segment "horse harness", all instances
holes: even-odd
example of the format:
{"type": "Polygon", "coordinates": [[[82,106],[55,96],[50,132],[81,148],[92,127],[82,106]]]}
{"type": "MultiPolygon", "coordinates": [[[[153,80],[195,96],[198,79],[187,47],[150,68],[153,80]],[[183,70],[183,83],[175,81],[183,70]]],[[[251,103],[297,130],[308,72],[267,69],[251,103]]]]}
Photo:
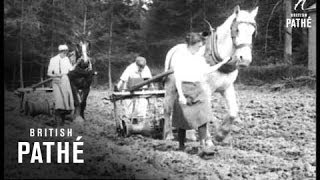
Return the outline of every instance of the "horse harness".
{"type": "MultiPolygon", "coordinates": [[[[210,49],[209,54],[214,62],[216,64],[222,61],[223,60],[219,54],[218,52],[217,43],[217,34],[216,29],[212,28],[211,24],[205,19],[205,20],[208,24],[210,28],[211,35],[210,36],[209,43],[209,47],[210,49]]],[[[235,18],[232,23],[230,28],[231,30],[231,36],[233,44],[236,50],[244,47],[250,47],[248,48],[252,49],[252,44],[247,43],[243,43],[238,45],[235,43],[235,39],[238,33],[238,25],[243,23],[252,25],[255,29],[254,36],[255,38],[257,35],[257,27],[256,23],[243,21],[236,21],[236,18],[235,18]]],[[[227,73],[234,71],[236,68],[234,65],[226,63],[220,68],[218,69],[221,71],[227,73]]],[[[170,59],[169,60],[169,65],[168,69],[170,69],[171,61],[172,57],[175,53],[178,50],[175,50],[171,55],[170,59]]],[[[230,58],[229,62],[231,60],[230,58]]]]}
{"type": "MultiPolygon", "coordinates": [[[[256,38],[257,34],[257,27],[256,23],[243,21],[236,21],[236,18],[235,18],[232,23],[230,28],[231,30],[231,36],[233,44],[233,47],[234,45],[235,49],[239,49],[245,47],[250,47],[248,48],[252,49],[252,44],[247,43],[243,43],[238,45],[235,43],[235,39],[238,33],[238,25],[243,23],[252,25],[255,29],[254,35],[256,38]]],[[[212,59],[216,64],[222,61],[223,60],[219,54],[218,52],[217,43],[217,34],[216,29],[212,28],[211,24],[206,20],[205,20],[209,25],[211,34],[210,37],[209,42],[209,46],[210,50],[209,54],[212,58],[212,59]]]]}
{"type": "Polygon", "coordinates": [[[231,35],[233,42],[234,45],[236,49],[237,49],[248,46],[248,47],[252,48],[252,44],[245,43],[237,45],[236,46],[235,41],[234,39],[236,38],[238,31],[238,25],[241,24],[247,24],[251,25],[255,28],[254,37],[258,36],[257,35],[257,27],[256,23],[244,21],[236,21],[236,19],[234,19],[232,24],[231,27],[231,35]]]}

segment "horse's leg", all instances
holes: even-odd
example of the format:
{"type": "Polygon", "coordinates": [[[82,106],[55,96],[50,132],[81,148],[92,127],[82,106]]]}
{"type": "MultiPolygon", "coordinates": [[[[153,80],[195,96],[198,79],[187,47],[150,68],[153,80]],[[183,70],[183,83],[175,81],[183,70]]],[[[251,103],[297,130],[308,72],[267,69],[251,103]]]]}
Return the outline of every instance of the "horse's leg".
{"type": "Polygon", "coordinates": [[[90,90],[90,86],[82,90],[82,94],[80,106],[80,116],[84,119],[85,119],[84,116],[84,111],[86,107],[86,101],[90,90]]]}
{"type": "Polygon", "coordinates": [[[164,100],[164,122],[163,133],[162,133],[164,141],[165,140],[169,140],[173,139],[172,126],[172,121],[171,117],[173,109],[175,99],[177,98],[177,94],[175,91],[175,83],[173,78],[168,77],[168,78],[165,83],[165,91],[166,89],[164,100]]]}
{"type": "Polygon", "coordinates": [[[219,141],[223,141],[225,137],[229,134],[231,130],[231,126],[233,122],[238,116],[239,109],[237,104],[236,97],[236,93],[234,87],[234,85],[230,85],[224,92],[223,95],[226,100],[228,108],[228,117],[224,119],[222,124],[218,130],[216,138],[219,141]]]}
{"type": "MultiPolygon", "coordinates": [[[[204,83],[203,86],[204,90],[207,95],[209,105],[210,111],[212,107],[211,101],[212,91],[210,88],[210,87],[209,83],[204,83]]],[[[210,121],[207,123],[206,134],[207,139],[211,139],[210,127],[209,125],[210,121]]],[[[213,86],[212,89],[215,89],[213,86]]],[[[210,117],[213,118],[213,117],[214,116],[210,117]]],[[[211,121],[212,123],[212,120],[211,121]]]]}
{"type": "Polygon", "coordinates": [[[70,83],[73,96],[74,100],[74,112],[73,116],[74,115],[73,119],[75,120],[79,120],[80,114],[80,102],[79,93],[77,89],[77,88],[73,82],[73,81],[70,80],[70,83]]]}

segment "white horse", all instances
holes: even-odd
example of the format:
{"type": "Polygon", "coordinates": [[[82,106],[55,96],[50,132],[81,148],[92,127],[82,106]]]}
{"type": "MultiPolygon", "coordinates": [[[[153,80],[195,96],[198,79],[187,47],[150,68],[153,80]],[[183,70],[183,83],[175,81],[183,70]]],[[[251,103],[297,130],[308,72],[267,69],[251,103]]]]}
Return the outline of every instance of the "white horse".
{"type": "MultiPolygon", "coordinates": [[[[258,7],[251,11],[240,10],[240,6],[236,6],[232,15],[226,19],[226,21],[215,30],[210,25],[211,34],[206,39],[205,51],[199,52],[204,55],[210,65],[216,64],[226,58],[231,57],[233,59],[225,64],[216,71],[212,72],[207,75],[207,82],[209,86],[208,91],[211,91],[210,94],[214,92],[220,92],[227,102],[228,110],[228,116],[224,121],[217,132],[216,137],[217,141],[222,141],[230,131],[231,125],[234,119],[238,118],[238,112],[239,110],[236,99],[236,95],[234,87],[234,83],[238,74],[238,66],[248,67],[252,60],[252,38],[256,30],[256,23],[255,18],[258,11],[258,7]]],[[[172,121],[171,116],[174,102],[178,96],[176,91],[174,75],[172,74],[165,79],[165,88],[166,92],[164,102],[164,118],[163,139],[172,139],[172,121]]],[[[174,53],[179,50],[180,44],[170,49],[166,55],[165,66],[165,71],[175,68],[171,64],[176,60],[171,58],[174,53]]]]}

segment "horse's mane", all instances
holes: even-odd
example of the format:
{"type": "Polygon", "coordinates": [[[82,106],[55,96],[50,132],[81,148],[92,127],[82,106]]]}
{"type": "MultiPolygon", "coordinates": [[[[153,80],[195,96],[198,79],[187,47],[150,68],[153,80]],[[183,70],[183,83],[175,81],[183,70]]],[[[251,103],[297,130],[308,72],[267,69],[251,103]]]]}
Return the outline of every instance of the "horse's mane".
{"type": "Polygon", "coordinates": [[[230,32],[225,30],[229,30],[231,25],[235,19],[235,18],[239,21],[243,21],[255,23],[256,22],[255,19],[250,16],[250,12],[249,12],[246,10],[240,10],[237,15],[234,13],[231,14],[221,25],[217,27],[217,31],[221,31],[218,33],[226,34],[230,32]]]}
{"type": "Polygon", "coordinates": [[[234,13],[226,19],[221,25],[216,28],[218,32],[219,31],[223,31],[218,33],[223,33],[225,34],[229,32],[227,30],[227,32],[224,30],[229,29],[230,29],[230,27],[233,21],[236,17],[236,15],[234,13]]]}

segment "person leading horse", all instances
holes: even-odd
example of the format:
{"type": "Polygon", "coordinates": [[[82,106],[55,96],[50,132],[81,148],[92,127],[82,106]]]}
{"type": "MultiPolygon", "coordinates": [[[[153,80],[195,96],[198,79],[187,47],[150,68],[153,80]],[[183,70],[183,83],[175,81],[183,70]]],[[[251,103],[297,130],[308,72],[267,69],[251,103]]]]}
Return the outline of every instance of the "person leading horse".
{"type": "MultiPolygon", "coordinates": [[[[238,118],[238,113],[239,109],[236,100],[236,93],[234,87],[234,83],[238,74],[238,68],[248,66],[252,60],[252,39],[256,33],[256,23],[255,18],[258,11],[258,7],[251,11],[240,10],[240,6],[236,6],[232,14],[226,19],[224,23],[215,30],[210,26],[211,35],[206,38],[205,50],[202,52],[208,63],[211,65],[217,64],[227,57],[231,57],[232,61],[229,61],[216,71],[206,74],[206,80],[210,88],[211,92],[220,92],[226,100],[228,108],[228,117],[223,122],[215,136],[216,140],[221,141],[229,134],[232,122],[238,118]]],[[[169,75],[165,82],[166,93],[164,103],[164,116],[165,118],[163,132],[163,139],[172,139],[171,117],[174,103],[177,96],[176,87],[174,86],[175,82],[175,78],[173,75],[169,75]]],[[[179,44],[169,50],[166,57],[165,66],[165,71],[172,69],[175,70],[172,64],[175,60],[172,56],[175,52],[180,51],[179,44]]]]}
{"type": "Polygon", "coordinates": [[[60,125],[64,125],[65,117],[66,115],[71,113],[74,109],[74,96],[73,96],[68,75],[70,71],[74,70],[75,66],[71,65],[69,58],[67,57],[68,49],[69,51],[68,46],[64,44],[65,45],[59,45],[58,50],[59,50],[59,54],[51,58],[49,64],[47,72],[47,75],[52,78],[52,84],[53,92],[55,100],[55,116],[57,121],[60,125]]]}

